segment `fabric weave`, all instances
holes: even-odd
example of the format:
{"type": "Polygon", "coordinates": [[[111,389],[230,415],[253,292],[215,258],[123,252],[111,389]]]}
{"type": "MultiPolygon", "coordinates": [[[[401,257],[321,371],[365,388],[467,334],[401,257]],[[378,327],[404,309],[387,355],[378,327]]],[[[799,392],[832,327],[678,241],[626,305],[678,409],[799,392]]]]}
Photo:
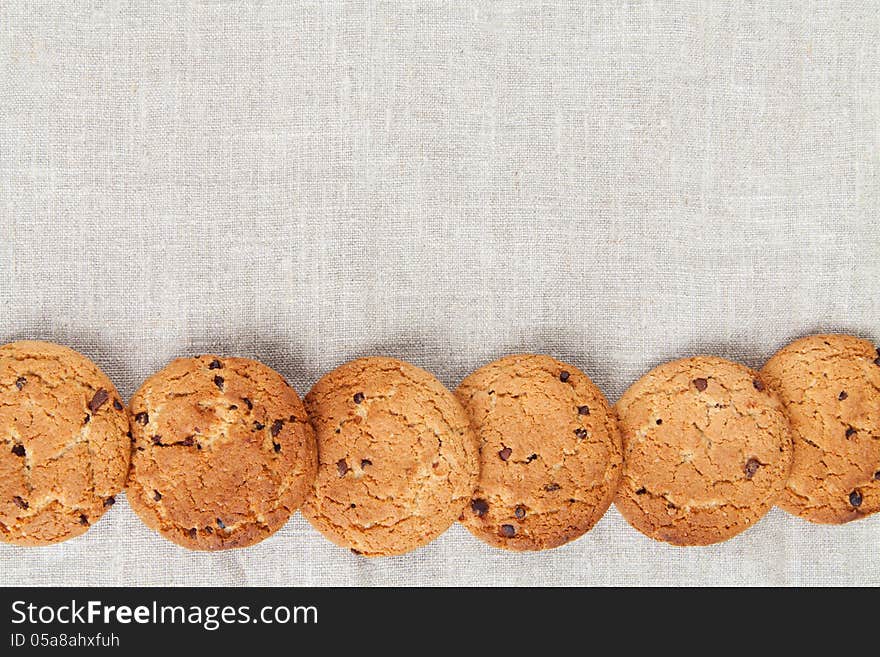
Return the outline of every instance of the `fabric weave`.
{"type": "MultiPolygon", "coordinates": [[[[0,7],[0,341],[37,337],[66,343],[98,361],[128,398],[143,379],[177,355],[217,352],[258,358],[282,372],[303,395],[324,371],[358,355],[389,354],[428,368],[451,388],[481,364],[512,351],[547,353],[587,371],[613,402],[645,370],[670,358],[707,352],[757,366],[789,340],[815,331],[842,331],[880,342],[880,40],[880,15],[872,2],[462,2],[38,2],[11,0],[0,7]]],[[[540,555],[507,553],[486,547],[457,526],[425,549],[396,559],[364,560],[326,542],[298,515],[273,538],[251,549],[215,554],[188,553],[147,530],[122,500],[84,537],[43,550],[0,546],[0,584],[378,585],[749,584],[880,584],[880,516],[839,527],[814,526],[775,510],[753,529],[728,542],[707,548],[679,549],[650,541],[629,527],[613,508],[585,538],[540,555]]]]}

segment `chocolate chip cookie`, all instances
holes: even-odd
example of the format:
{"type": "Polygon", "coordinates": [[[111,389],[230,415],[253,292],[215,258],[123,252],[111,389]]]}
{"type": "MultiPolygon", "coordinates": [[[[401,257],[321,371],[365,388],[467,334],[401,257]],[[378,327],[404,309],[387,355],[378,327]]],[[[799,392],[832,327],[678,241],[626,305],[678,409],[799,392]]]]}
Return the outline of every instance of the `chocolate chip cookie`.
{"type": "Polygon", "coordinates": [[[208,356],[178,359],[146,381],[131,400],[133,447],[127,495],[133,509],[147,525],[177,544],[196,550],[216,550],[249,546],[262,541],[283,526],[300,505],[314,478],[317,463],[314,435],[299,397],[277,372],[253,360],[208,356]]]}
{"type": "Polygon", "coordinates": [[[556,547],[576,538],[592,528],[610,506],[622,469],[622,451],[616,420],[603,394],[582,371],[545,355],[511,355],[484,366],[467,377],[455,392],[468,414],[479,440],[481,472],[477,487],[460,520],[474,535],[493,546],[514,550],[539,550],[556,547]]]}
{"type": "Polygon", "coordinates": [[[304,400],[317,435],[319,466],[314,488],[303,506],[303,513],[313,526],[332,542],[366,556],[401,554],[428,543],[445,531],[457,519],[470,499],[478,473],[477,445],[467,418],[456,398],[427,371],[393,358],[375,357],[354,360],[321,377],[304,400]]]}
{"type": "Polygon", "coordinates": [[[113,384],[97,366],[83,355],[63,346],[41,342],[17,342],[0,347],[0,540],[19,545],[42,545],[60,542],[85,533],[113,504],[117,493],[123,488],[129,465],[128,415],[113,384]]]}
{"type": "Polygon", "coordinates": [[[744,366],[717,357],[699,356],[663,364],[644,375],[626,391],[617,404],[624,449],[624,473],[614,503],[631,525],[649,537],[677,545],[704,545],[726,540],[756,523],[780,497],[791,467],[792,443],[782,404],[757,373],[744,366]]]}
{"type": "Polygon", "coordinates": [[[847,335],[812,335],[798,340],[778,351],[761,370],[764,380],[781,398],[791,423],[794,447],[792,472],[778,506],[790,513],[817,523],[845,523],[880,511],[880,352],[871,342],[847,335]]]}

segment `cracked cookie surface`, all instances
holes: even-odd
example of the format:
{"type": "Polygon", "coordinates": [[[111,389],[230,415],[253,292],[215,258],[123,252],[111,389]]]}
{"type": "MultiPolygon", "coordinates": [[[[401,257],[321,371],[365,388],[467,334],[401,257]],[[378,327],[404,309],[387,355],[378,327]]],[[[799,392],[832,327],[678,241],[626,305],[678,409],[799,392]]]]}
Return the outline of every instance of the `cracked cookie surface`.
{"type": "Polygon", "coordinates": [[[452,393],[427,371],[394,358],[370,357],[349,362],[322,377],[304,399],[317,436],[319,466],[314,488],[303,506],[303,513],[315,528],[334,543],[366,556],[400,555],[430,542],[455,522],[472,493],[478,473],[477,444],[464,411],[452,393]]]}
{"type": "Polygon", "coordinates": [[[794,445],[793,465],[787,486],[777,505],[788,512],[817,523],[842,523],[861,518],[880,511],[880,351],[870,342],[848,335],[814,335],[797,340],[777,352],[762,369],[764,379],[780,396],[790,420],[794,445]]]}
{"type": "Polygon", "coordinates": [[[19,545],[43,545],[60,542],[85,533],[115,501],[114,496],[123,488],[129,465],[128,414],[112,382],[91,360],[67,347],[48,343],[25,341],[0,346],[0,540],[19,545]]]}
{"type": "Polygon", "coordinates": [[[791,467],[792,446],[788,423],[780,401],[757,373],[742,365],[712,356],[699,356],[662,364],[643,376],[627,390],[616,405],[624,448],[624,471],[614,504],[630,524],[647,536],[676,545],[705,545],[729,539],[759,521],[779,498],[791,467]]]}
{"type": "Polygon", "coordinates": [[[226,358],[210,355],[177,359],[144,383],[129,403],[132,423],[132,461],[126,494],[133,509],[147,525],[175,543],[194,550],[216,550],[249,546],[260,542],[282,527],[301,503],[317,469],[314,436],[301,400],[280,374],[258,362],[241,358],[226,358]]]}
{"type": "Polygon", "coordinates": [[[578,369],[547,356],[526,354],[505,357],[484,366],[466,377],[455,393],[465,408],[479,440],[481,465],[479,482],[460,520],[478,538],[493,546],[514,550],[538,550],[556,547],[577,538],[593,527],[609,508],[622,470],[622,450],[614,413],[600,390],[578,369]]]}

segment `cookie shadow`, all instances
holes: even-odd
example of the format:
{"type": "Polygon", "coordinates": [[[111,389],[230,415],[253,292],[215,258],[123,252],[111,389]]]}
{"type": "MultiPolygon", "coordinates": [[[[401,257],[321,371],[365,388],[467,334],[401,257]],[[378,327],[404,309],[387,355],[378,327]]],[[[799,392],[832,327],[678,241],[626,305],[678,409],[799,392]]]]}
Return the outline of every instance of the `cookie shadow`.
{"type": "Polygon", "coordinates": [[[282,332],[268,334],[251,326],[223,327],[209,334],[195,335],[191,337],[182,356],[196,356],[206,354],[217,354],[218,356],[247,358],[263,363],[281,374],[302,396],[320,375],[318,371],[319,365],[307,358],[303,343],[293,337],[282,332]]]}
{"type": "Polygon", "coordinates": [[[451,389],[457,384],[457,378],[461,368],[454,356],[454,344],[442,342],[425,334],[410,331],[403,332],[386,339],[354,345],[352,349],[345,352],[341,359],[334,363],[325,363],[326,371],[330,371],[346,362],[359,358],[381,356],[397,358],[422,368],[434,375],[446,386],[451,389]]]}
{"type": "Polygon", "coordinates": [[[793,331],[786,335],[785,339],[780,343],[775,345],[769,355],[771,355],[781,348],[798,339],[812,335],[821,334],[841,334],[854,336],[869,341],[876,345],[880,346],[880,331],[876,326],[862,325],[857,326],[840,324],[831,322],[833,323],[819,323],[811,325],[807,329],[799,331],[793,331]]]}
{"type": "Polygon", "coordinates": [[[128,346],[102,332],[98,327],[91,329],[74,328],[47,321],[27,321],[14,331],[4,336],[3,343],[30,340],[56,343],[73,349],[92,360],[111,380],[125,399],[129,397],[139,382],[140,373],[134,365],[128,346]]]}
{"type": "Polygon", "coordinates": [[[813,325],[805,330],[794,330],[785,334],[781,341],[772,343],[766,343],[759,340],[748,343],[737,341],[720,342],[716,341],[700,342],[691,342],[686,349],[679,351],[675,358],[681,358],[696,355],[715,355],[744,364],[758,371],[776,351],[796,340],[810,335],[821,334],[839,334],[852,335],[866,340],[875,344],[879,343],[877,332],[869,329],[830,323],[813,325]]]}
{"type": "MultiPolygon", "coordinates": [[[[597,357],[599,350],[586,333],[566,328],[553,327],[551,328],[535,328],[519,331],[508,343],[506,353],[530,353],[547,355],[565,363],[572,365],[587,374],[594,383],[608,396],[615,393],[619,384],[619,370],[611,360],[602,360],[597,357]]],[[[500,357],[507,354],[500,353],[495,357],[500,357]]]]}
{"type": "Polygon", "coordinates": [[[572,365],[585,372],[606,394],[617,389],[616,370],[613,363],[596,359],[597,350],[581,332],[553,327],[546,329],[526,329],[515,331],[513,335],[496,344],[488,345],[476,343],[466,334],[449,333],[449,339],[444,341],[426,334],[415,332],[405,332],[387,339],[359,346],[333,367],[352,359],[367,356],[389,356],[401,359],[428,370],[450,389],[455,389],[466,376],[484,365],[507,355],[523,353],[545,354],[572,365]]]}
{"type": "Polygon", "coordinates": [[[715,356],[743,364],[755,370],[760,369],[773,352],[770,346],[763,345],[758,342],[750,343],[739,341],[694,341],[673,352],[669,360],[674,360],[696,356],[715,356]]]}

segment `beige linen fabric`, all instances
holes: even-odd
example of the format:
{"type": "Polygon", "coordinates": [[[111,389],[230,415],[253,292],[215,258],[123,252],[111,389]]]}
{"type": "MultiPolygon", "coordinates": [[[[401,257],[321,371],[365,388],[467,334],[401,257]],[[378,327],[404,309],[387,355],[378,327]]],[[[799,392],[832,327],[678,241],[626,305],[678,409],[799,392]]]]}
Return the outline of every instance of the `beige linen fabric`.
{"type": "MultiPolygon", "coordinates": [[[[613,402],[637,376],[662,360],[708,352],[757,366],[787,341],[810,332],[840,330],[880,342],[880,15],[874,2],[309,2],[44,2],[6,0],[0,14],[0,341],[40,337],[69,344],[98,361],[126,395],[174,356],[212,351],[258,358],[281,371],[303,394],[322,373],[357,355],[386,354],[413,361],[453,387],[474,368],[506,352],[545,352],[588,371],[613,402]]],[[[403,557],[367,561],[325,542],[298,514],[277,536],[251,549],[215,554],[188,553],[147,530],[122,500],[87,535],[59,546],[34,550],[0,545],[0,584],[140,584],[243,585],[880,584],[880,516],[841,527],[814,526],[775,510],[753,529],[722,545],[686,550],[648,541],[611,510],[592,532],[566,547],[540,554],[512,554],[488,548],[457,526],[428,547],[403,557]]]]}

